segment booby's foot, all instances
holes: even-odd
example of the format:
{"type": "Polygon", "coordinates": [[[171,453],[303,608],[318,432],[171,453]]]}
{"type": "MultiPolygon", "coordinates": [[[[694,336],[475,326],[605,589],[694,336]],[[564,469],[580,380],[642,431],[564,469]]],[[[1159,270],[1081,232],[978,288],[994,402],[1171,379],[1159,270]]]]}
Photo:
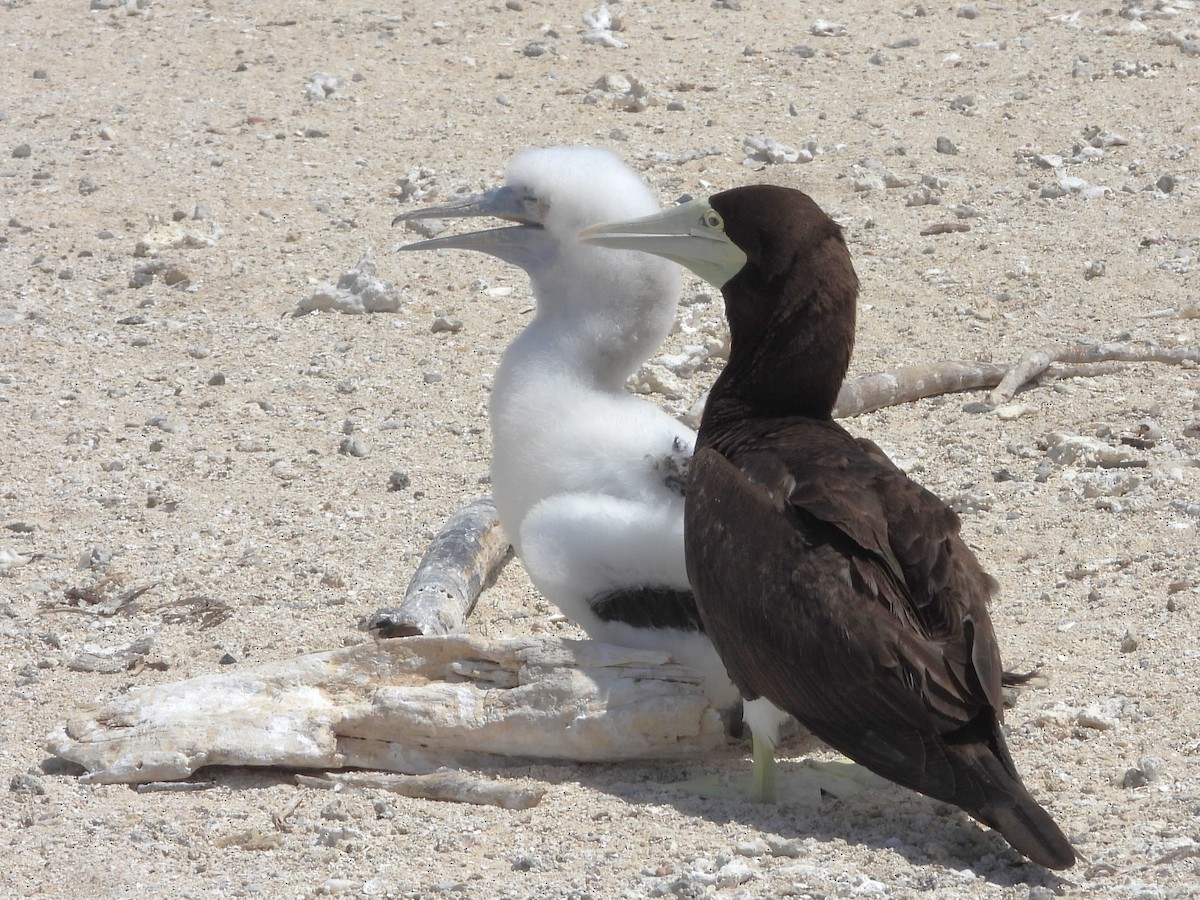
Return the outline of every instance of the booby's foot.
{"type": "Polygon", "coordinates": [[[665,790],[677,790],[706,799],[735,800],[746,802],[774,802],[780,805],[813,807],[819,805],[825,795],[846,799],[870,790],[875,790],[891,785],[888,781],[853,762],[845,761],[820,762],[806,759],[780,767],[774,764],[773,785],[774,800],[763,801],[760,782],[753,773],[732,775],[722,773],[666,784],[654,785],[665,790]]]}

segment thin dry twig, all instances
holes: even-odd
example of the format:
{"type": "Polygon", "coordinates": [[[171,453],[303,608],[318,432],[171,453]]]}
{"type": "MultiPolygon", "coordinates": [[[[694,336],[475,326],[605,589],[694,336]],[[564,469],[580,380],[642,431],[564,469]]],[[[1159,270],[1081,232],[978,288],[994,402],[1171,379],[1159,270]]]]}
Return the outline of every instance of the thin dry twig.
{"type": "Polygon", "coordinates": [[[158,608],[162,621],[166,624],[198,624],[199,629],[205,630],[223,623],[232,617],[233,609],[224,601],[205,595],[197,595],[161,604],[158,608]]]}
{"type": "Polygon", "coordinates": [[[470,776],[458,770],[442,769],[426,775],[399,775],[363,772],[345,773],[326,773],[321,776],[296,775],[296,780],[300,785],[324,789],[347,787],[362,789],[381,789],[410,798],[495,806],[506,809],[528,809],[538,805],[546,792],[545,787],[535,787],[470,776]]]}
{"type": "Polygon", "coordinates": [[[288,821],[302,802],[304,798],[303,792],[297,792],[293,797],[283,808],[272,815],[272,822],[277,830],[283,832],[291,832],[291,826],[288,821]]]}
{"type": "Polygon", "coordinates": [[[39,610],[39,614],[62,613],[62,612],[81,613],[109,617],[122,613],[132,612],[134,602],[144,594],[158,585],[154,582],[130,589],[112,596],[112,589],[123,584],[123,576],[119,573],[112,573],[104,576],[90,586],[70,586],[63,591],[67,603],[44,607],[39,610]]]}
{"type": "Polygon", "coordinates": [[[134,789],[139,793],[164,792],[195,792],[207,790],[215,787],[215,782],[209,781],[201,782],[182,781],[178,782],[150,782],[137,784],[134,789]]]}

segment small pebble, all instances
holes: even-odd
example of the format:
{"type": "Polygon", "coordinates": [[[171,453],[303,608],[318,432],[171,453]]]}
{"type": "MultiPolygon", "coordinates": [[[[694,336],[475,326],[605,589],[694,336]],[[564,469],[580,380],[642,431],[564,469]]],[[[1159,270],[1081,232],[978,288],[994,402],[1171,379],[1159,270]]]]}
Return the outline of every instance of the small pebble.
{"type": "Polygon", "coordinates": [[[208,379],[207,384],[210,386],[222,386],[226,384],[226,376],[221,372],[216,372],[208,379]]]}
{"type": "Polygon", "coordinates": [[[1120,649],[1122,653],[1131,653],[1138,649],[1139,643],[1137,638],[1132,631],[1127,630],[1124,635],[1120,643],[1120,649]]]}
{"type": "Polygon", "coordinates": [[[1174,176],[1170,174],[1164,174],[1157,179],[1155,185],[1158,190],[1164,193],[1171,193],[1176,186],[1176,180],[1174,176]]]}
{"type": "Polygon", "coordinates": [[[18,773],[10,778],[9,788],[11,792],[33,795],[44,795],[46,791],[45,787],[41,780],[34,776],[28,773],[18,773]]]}
{"type": "Polygon", "coordinates": [[[168,264],[158,271],[158,276],[167,286],[185,286],[190,283],[191,277],[188,270],[176,264],[168,264]]]}
{"type": "Polygon", "coordinates": [[[769,851],[769,847],[764,841],[752,841],[737,844],[733,849],[739,856],[751,858],[765,856],[769,851]]]}
{"type": "Polygon", "coordinates": [[[78,181],[78,189],[81,194],[85,195],[89,195],[100,189],[99,183],[90,175],[85,175],[78,181]]]}
{"type": "Polygon", "coordinates": [[[31,147],[29,143],[23,143],[14,147],[11,154],[13,158],[28,158],[31,154],[31,147]]]}
{"type": "Polygon", "coordinates": [[[935,147],[937,153],[948,155],[957,155],[959,150],[956,144],[947,137],[943,136],[937,136],[935,147]]]}
{"type": "Polygon", "coordinates": [[[1090,280],[1095,278],[1104,276],[1106,273],[1106,265],[1104,260],[1095,259],[1089,261],[1085,268],[1084,273],[1085,280],[1090,280]]]}
{"type": "Polygon", "coordinates": [[[434,320],[431,326],[431,333],[437,333],[446,332],[453,333],[457,333],[462,330],[463,326],[462,321],[455,318],[443,316],[438,316],[434,320]]]}
{"type": "Polygon", "coordinates": [[[396,471],[389,476],[388,491],[400,491],[408,489],[411,484],[411,478],[407,473],[396,471]]]}
{"type": "Polygon", "coordinates": [[[342,821],[348,821],[350,817],[348,813],[344,810],[343,805],[340,800],[334,800],[326,805],[320,812],[320,817],[327,820],[342,821]]]}
{"type": "Polygon", "coordinates": [[[1010,403],[997,407],[995,410],[997,417],[1003,421],[1013,421],[1031,412],[1031,408],[1028,405],[1020,403],[1010,403]]]}
{"type": "Polygon", "coordinates": [[[519,0],[506,0],[505,6],[508,10],[520,12],[524,10],[524,4],[519,0]]]}
{"type": "Polygon", "coordinates": [[[357,436],[346,436],[341,442],[339,446],[339,453],[356,458],[364,458],[368,456],[370,452],[368,445],[357,436]]]}
{"type": "Polygon", "coordinates": [[[957,17],[968,19],[974,19],[979,18],[981,14],[979,8],[972,4],[960,6],[956,12],[957,17]]]}
{"type": "Polygon", "coordinates": [[[423,382],[426,384],[434,384],[442,381],[443,377],[440,373],[432,372],[428,372],[423,375],[423,382]]]}
{"type": "Polygon", "coordinates": [[[776,857],[791,858],[799,858],[803,852],[803,848],[801,842],[795,839],[784,839],[776,837],[772,837],[767,839],[768,848],[772,856],[776,857]]]}
{"type": "Polygon", "coordinates": [[[820,19],[816,19],[810,27],[810,31],[813,35],[823,37],[844,36],[847,30],[843,24],[828,20],[820,19]]]}
{"type": "Polygon", "coordinates": [[[543,868],[541,861],[536,856],[526,853],[521,852],[516,855],[512,864],[512,871],[527,872],[537,870],[543,868]]]}
{"type": "Polygon", "coordinates": [[[726,889],[747,883],[755,877],[755,873],[748,864],[740,860],[733,860],[723,865],[716,874],[716,884],[718,888],[726,889]]]}
{"type": "Polygon", "coordinates": [[[175,420],[165,415],[155,415],[145,422],[146,427],[155,427],[166,433],[177,433],[181,428],[180,424],[175,420]]]}
{"type": "Polygon", "coordinates": [[[321,828],[315,841],[319,846],[334,847],[347,841],[361,841],[365,839],[365,835],[357,829],[350,827],[321,828]]]}

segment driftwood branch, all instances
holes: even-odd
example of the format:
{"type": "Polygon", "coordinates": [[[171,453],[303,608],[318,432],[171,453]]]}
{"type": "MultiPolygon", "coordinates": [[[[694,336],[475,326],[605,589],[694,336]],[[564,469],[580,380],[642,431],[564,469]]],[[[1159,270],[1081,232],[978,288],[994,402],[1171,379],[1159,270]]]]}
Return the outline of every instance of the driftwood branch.
{"type": "Polygon", "coordinates": [[[384,640],[220,674],[131,690],[96,708],[79,712],[49,735],[47,747],[54,754],[85,768],[84,781],[99,783],[142,783],[183,779],[208,765],[267,766],[307,769],[365,768],[425,775],[445,766],[474,769],[546,761],[606,761],[672,759],[706,754],[725,742],[720,716],[701,691],[697,674],[671,662],[667,653],[628,649],[595,642],[542,638],[491,640],[458,635],[384,640]]]}
{"type": "Polygon", "coordinates": [[[501,528],[495,506],[490,497],[483,497],[454,513],[431,542],[407,588],[404,600],[399,607],[382,609],[373,614],[366,623],[367,629],[385,638],[425,635],[443,635],[461,632],[481,592],[494,578],[511,553],[511,545],[501,528]]]}
{"type": "Polygon", "coordinates": [[[849,418],[883,408],[942,394],[974,390],[998,384],[1010,367],[1004,365],[955,361],[945,361],[941,363],[903,367],[890,372],[857,377],[843,383],[833,412],[834,418],[849,418]]]}
{"type": "Polygon", "coordinates": [[[1015,365],[1004,364],[952,361],[905,367],[893,371],[858,377],[845,382],[838,396],[834,412],[835,418],[847,418],[888,407],[948,393],[994,388],[987,399],[991,405],[1001,405],[1011,400],[1019,389],[1040,376],[1067,377],[1090,377],[1120,371],[1114,364],[1128,362],[1156,362],[1180,364],[1200,361],[1200,347],[1165,348],[1151,342],[1090,344],[1076,342],[1054,344],[1026,353],[1015,365]]]}
{"type": "Polygon", "coordinates": [[[1025,354],[990,394],[989,402],[996,405],[1008,402],[1022,386],[1043,372],[1053,363],[1078,365],[1108,362],[1155,362],[1179,364],[1187,362],[1200,362],[1200,347],[1165,348],[1151,342],[1090,344],[1074,342],[1052,344],[1025,354]]]}

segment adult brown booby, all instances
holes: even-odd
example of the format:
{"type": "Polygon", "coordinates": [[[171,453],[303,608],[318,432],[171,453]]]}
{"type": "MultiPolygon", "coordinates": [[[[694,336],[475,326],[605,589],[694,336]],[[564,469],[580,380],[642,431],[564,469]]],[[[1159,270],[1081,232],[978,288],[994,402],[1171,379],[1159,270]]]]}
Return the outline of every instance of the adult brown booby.
{"type": "Polygon", "coordinates": [[[1064,870],[1076,861],[1071,843],[1023,785],[1002,735],[1002,664],[986,605],[997,586],[960,537],[960,520],[939,498],[909,479],[869,440],[851,437],[830,415],[852,356],[858,283],[840,227],[800,190],[764,185],[734,189],[643,219],[592,226],[580,239],[612,248],[639,249],[680,262],[722,290],[732,339],[728,362],[711,391],[700,427],[684,507],[687,570],[703,622],[729,672],[746,699],[764,698],[785,709],[825,742],[892,782],[956,805],[1001,833],[1016,850],[1045,867],[1064,870]]]}

